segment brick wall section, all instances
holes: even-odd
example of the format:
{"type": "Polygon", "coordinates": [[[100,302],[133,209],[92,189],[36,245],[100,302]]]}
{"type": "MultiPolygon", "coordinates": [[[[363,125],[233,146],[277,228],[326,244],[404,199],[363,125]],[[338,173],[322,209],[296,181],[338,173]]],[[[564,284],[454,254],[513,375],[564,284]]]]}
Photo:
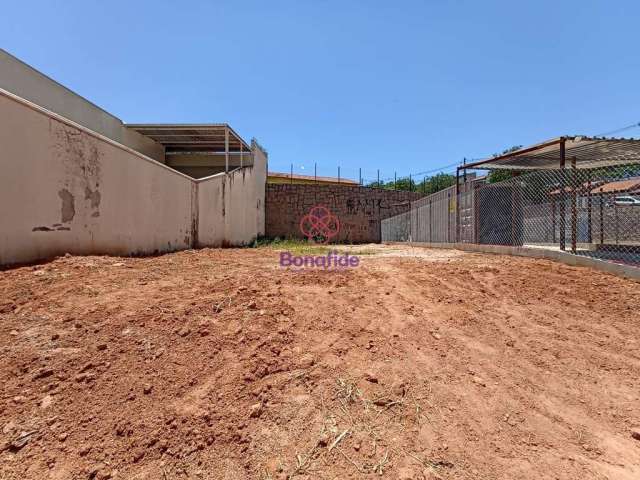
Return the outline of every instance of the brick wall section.
{"type": "Polygon", "coordinates": [[[380,220],[408,211],[410,206],[405,202],[417,200],[423,195],[416,192],[396,191],[354,186],[331,185],[267,184],[266,197],[266,236],[272,238],[276,237],[287,238],[304,238],[299,227],[302,218],[313,206],[320,205],[327,207],[340,221],[340,231],[336,241],[347,243],[359,243],[380,242],[380,220]]]}

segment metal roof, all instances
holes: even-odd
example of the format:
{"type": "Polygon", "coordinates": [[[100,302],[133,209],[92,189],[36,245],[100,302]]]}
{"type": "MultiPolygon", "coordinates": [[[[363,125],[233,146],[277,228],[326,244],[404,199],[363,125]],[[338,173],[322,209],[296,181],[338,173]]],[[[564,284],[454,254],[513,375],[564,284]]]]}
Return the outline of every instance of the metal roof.
{"type": "Polygon", "coordinates": [[[565,162],[568,168],[575,159],[576,168],[582,169],[640,163],[640,140],[634,139],[575,136],[571,137],[560,137],[538,144],[494,157],[460,166],[460,168],[491,169],[526,170],[559,169],[561,161],[562,144],[564,143],[565,162]]]}
{"type": "Polygon", "coordinates": [[[611,182],[605,184],[599,187],[592,190],[592,193],[609,193],[636,192],[640,191],[640,177],[635,177],[629,179],[611,182]]]}
{"type": "Polygon", "coordinates": [[[225,139],[228,131],[229,152],[249,152],[251,148],[228,124],[126,124],[125,126],[143,135],[148,137],[165,146],[166,154],[195,153],[225,153],[225,139]]]}

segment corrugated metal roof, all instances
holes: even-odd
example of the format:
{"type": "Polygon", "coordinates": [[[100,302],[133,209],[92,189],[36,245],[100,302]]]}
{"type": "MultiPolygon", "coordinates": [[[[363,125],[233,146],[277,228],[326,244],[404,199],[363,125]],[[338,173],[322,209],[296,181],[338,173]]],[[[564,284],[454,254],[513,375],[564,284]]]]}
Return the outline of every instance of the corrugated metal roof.
{"type": "Polygon", "coordinates": [[[634,177],[634,178],[606,183],[603,185],[592,190],[592,193],[605,193],[628,192],[633,192],[640,191],[640,177],[634,177]]]}
{"type": "Polygon", "coordinates": [[[204,153],[208,152],[225,153],[226,130],[229,134],[229,152],[238,152],[242,149],[245,153],[251,150],[249,146],[229,125],[222,123],[220,124],[126,124],[125,126],[164,145],[167,154],[178,153],[204,153]]]}
{"type": "Polygon", "coordinates": [[[533,170],[556,169],[560,168],[562,143],[564,143],[566,167],[570,166],[574,160],[577,168],[581,169],[640,163],[640,140],[619,138],[603,138],[579,136],[572,137],[561,137],[491,158],[459,166],[463,168],[523,170],[533,170]]]}

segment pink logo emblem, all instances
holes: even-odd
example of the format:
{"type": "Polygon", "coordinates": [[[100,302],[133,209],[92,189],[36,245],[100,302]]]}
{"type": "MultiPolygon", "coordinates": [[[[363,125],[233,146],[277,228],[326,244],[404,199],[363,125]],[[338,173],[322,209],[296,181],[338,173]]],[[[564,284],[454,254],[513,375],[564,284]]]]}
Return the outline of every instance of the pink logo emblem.
{"type": "Polygon", "coordinates": [[[302,217],[300,224],[300,230],[305,237],[314,242],[319,243],[327,243],[339,233],[340,225],[338,219],[328,208],[318,205],[311,208],[308,214],[302,217]]]}

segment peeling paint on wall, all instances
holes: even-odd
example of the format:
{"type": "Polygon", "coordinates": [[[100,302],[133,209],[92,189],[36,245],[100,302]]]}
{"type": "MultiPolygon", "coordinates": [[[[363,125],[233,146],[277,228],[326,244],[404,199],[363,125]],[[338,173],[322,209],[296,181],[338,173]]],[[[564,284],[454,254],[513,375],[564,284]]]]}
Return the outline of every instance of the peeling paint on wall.
{"type": "Polygon", "coordinates": [[[101,199],[101,195],[97,188],[93,192],[87,185],[85,188],[85,200],[90,200],[90,206],[93,211],[91,217],[99,217],[100,214],[99,209],[101,199]]]}
{"type": "Polygon", "coordinates": [[[66,189],[61,189],[58,193],[62,203],[61,206],[61,223],[68,223],[72,221],[75,215],[75,200],[73,195],[66,189]]]}

